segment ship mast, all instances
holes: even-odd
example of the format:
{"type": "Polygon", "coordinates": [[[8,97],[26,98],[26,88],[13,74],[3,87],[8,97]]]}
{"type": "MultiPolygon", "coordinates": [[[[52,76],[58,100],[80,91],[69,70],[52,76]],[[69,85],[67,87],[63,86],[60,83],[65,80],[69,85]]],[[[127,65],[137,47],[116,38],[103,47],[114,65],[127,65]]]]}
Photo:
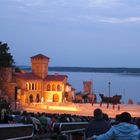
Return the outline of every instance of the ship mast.
{"type": "Polygon", "coordinates": [[[93,78],[91,81],[91,94],[93,94],[93,78]]]}
{"type": "Polygon", "coordinates": [[[111,89],[111,82],[109,80],[108,85],[108,90],[109,96],[110,98],[110,94],[111,92],[110,93],[111,89]]]}

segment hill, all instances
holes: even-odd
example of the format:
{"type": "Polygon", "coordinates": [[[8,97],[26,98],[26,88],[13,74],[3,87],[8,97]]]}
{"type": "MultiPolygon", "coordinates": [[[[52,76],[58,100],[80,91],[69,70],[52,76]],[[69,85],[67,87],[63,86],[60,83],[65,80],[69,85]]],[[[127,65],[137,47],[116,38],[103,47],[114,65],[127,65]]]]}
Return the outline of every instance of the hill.
{"type": "MultiPolygon", "coordinates": [[[[50,68],[49,66],[49,71],[53,71],[68,72],[91,72],[106,73],[117,73],[132,74],[140,74],[140,68],[126,68],[124,67],[120,68],[102,67],[98,68],[100,67],[71,67],[55,66],[51,66],[50,68]]],[[[29,66],[19,66],[19,68],[22,68],[20,69],[31,71],[31,67],[29,66]]]]}

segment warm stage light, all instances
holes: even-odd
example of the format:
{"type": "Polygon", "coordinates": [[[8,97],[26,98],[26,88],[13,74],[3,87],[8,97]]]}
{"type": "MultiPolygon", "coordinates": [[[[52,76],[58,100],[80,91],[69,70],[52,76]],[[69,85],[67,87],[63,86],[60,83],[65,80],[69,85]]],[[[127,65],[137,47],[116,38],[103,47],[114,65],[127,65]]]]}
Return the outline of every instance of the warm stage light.
{"type": "Polygon", "coordinates": [[[71,107],[57,106],[49,106],[48,109],[51,110],[55,110],[68,111],[77,111],[79,110],[75,107],[71,107]]]}

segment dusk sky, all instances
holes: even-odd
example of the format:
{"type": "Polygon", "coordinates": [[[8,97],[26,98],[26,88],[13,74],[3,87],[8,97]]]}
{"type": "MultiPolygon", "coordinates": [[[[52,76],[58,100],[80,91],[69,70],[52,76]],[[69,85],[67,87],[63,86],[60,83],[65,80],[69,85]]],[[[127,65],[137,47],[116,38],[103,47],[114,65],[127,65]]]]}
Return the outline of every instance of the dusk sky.
{"type": "Polygon", "coordinates": [[[16,65],[30,65],[30,57],[39,53],[41,53],[50,57],[50,66],[60,66],[105,67],[140,67],[140,0],[0,0],[0,41],[7,42],[10,48],[10,51],[15,59],[16,65]]]}

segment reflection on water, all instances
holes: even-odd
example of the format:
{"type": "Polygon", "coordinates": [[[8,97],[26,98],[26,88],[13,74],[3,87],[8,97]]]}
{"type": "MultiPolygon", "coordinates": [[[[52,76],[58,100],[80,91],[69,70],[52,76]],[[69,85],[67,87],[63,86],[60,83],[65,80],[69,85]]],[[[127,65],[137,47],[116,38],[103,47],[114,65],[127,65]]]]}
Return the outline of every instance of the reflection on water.
{"type": "MultiPolygon", "coordinates": [[[[81,91],[83,87],[83,81],[88,80],[92,80],[93,82],[93,89],[96,93],[97,95],[97,99],[99,102],[100,98],[98,94],[101,93],[105,94],[107,97],[109,93],[108,90],[108,82],[111,81],[111,94],[112,96],[116,94],[122,94],[122,101],[126,103],[130,97],[135,103],[140,102],[140,76],[138,75],[130,75],[122,74],[104,73],[91,73],[73,72],[59,72],[59,73],[68,75],[69,79],[69,81],[76,90],[77,88],[77,91],[81,91]]],[[[54,72],[48,72],[51,73],[56,73],[54,72]]]]}

